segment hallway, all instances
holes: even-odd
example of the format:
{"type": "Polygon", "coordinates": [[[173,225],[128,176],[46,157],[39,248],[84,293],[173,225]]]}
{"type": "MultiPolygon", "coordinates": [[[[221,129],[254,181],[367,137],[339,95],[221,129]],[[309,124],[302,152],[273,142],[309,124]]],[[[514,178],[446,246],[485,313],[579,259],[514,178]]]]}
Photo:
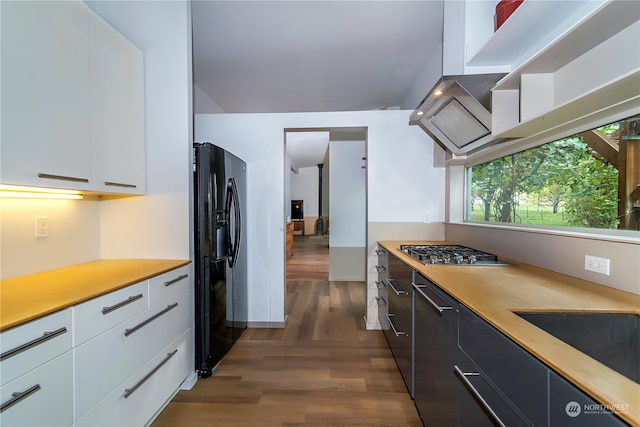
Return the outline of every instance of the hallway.
{"type": "Polygon", "coordinates": [[[295,236],[294,254],[287,263],[287,324],[283,329],[248,329],[219,366],[214,376],[199,380],[191,391],[180,391],[152,425],[156,427],[173,426],[359,426],[422,426],[421,422],[406,389],[382,332],[364,330],[364,319],[366,290],[363,282],[328,282],[328,240],[295,236]]]}

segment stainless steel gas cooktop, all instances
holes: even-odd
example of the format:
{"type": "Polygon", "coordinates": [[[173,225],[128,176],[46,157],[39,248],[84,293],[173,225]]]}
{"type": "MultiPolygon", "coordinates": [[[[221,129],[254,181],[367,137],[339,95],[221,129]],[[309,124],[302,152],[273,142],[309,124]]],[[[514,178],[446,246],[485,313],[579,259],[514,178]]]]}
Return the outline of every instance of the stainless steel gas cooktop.
{"type": "Polygon", "coordinates": [[[399,250],[426,265],[464,265],[487,266],[515,266],[515,264],[510,263],[499,260],[497,255],[492,254],[464,246],[456,245],[434,245],[426,244],[424,245],[400,245],[399,250]]]}

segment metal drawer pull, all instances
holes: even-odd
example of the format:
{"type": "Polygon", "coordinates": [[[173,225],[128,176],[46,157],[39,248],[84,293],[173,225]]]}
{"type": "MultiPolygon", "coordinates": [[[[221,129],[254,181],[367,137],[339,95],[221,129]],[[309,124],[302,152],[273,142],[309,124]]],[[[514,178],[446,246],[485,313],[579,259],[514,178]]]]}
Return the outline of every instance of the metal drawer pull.
{"type": "Polygon", "coordinates": [[[178,306],[177,301],[176,303],[169,305],[164,309],[151,317],[132,328],[128,329],[125,329],[125,334],[124,332],[125,337],[126,337],[132,334],[148,324],[178,306]]]}
{"type": "Polygon", "coordinates": [[[376,280],[375,283],[378,289],[385,289],[387,287],[384,281],[380,281],[376,280]]]}
{"type": "MultiPolygon", "coordinates": [[[[441,315],[442,315],[445,310],[452,310],[453,308],[449,306],[440,306],[436,303],[423,292],[420,286],[415,284],[416,283],[412,283],[412,284],[414,288],[430,305],[433,309],[441,315]]],[[[423,289],[426,286],[422,286],[423,289]]]]}
{"type": "Polygon", "coordinates": [[[475,400],[479,403],[487,414],[491,417],[494,424],[501,427],[507,427],[504,423],[481,395],[478,391],[473,385],[466,377],[469,376],[479,376],[480,374],[476,372],[466,373],[461,370],[457,365],[454,365],[454,373],[469,391],[472,395],[475,400]]]}
{"type": "Polygon", "coordinates": [[[383,297],[378,297],[376,296],[375,298],[378,306],[381,306],[386,305],[386,302],[383,297]]]}
{"type": "Polygon", "coordinates": [[[12,393],[12,398],[5,402],[0,405],[0,413],[21,401],[25,399],[34,393],[40,390],[41,388],[39,384],[37,384],[22,392],[16,392],[12,393]]]}
{"type": "Polygon", "coordinates": [[[392,329],[396,337],[401,336],[405,336],[409,335],[407,333],[402,331],[398,331],[393,323],[392,319],[391,318],[396,316],[393,314],[387,314],[387,318],[392,329]]]}
{"type": "Polygon", "coordinates": [[[169,281],[165,281],[164,284],[165,286],[169,286],[178,282],[188,277],[188,274],[184,274],[186,275],[181,275],[176,278],[169,281]]]}
{"type": "Polygon", "coordinates": [[[111,306],[107,307],[103,307],[102,312],[103,315],[105,315],[131,303],[142,298],[143,298],[143,294],[139,294],[137,295],[128,297],[128,299],[111,306]]]}
{"type": "Polygon", "coordinates": [[[84,178],[73,177],[65,176],[50,174],[42,173],[38,173],[38,177],[40,178],[49,179],[62,180],[66,181],[81,182],[88,183],[89,181],[88,179],[84,178]]]}
{"type": "Polygon", "coordinates": [[[107,186],[114,186],[126,188],[137,188],[137,185],[133,184],[120,183],[112,182],[105,182],[103,183],[107,186]]]}
{"type": "Polygon", "coordinates": [[[383,249],[376,249],[375,252],[378,255],[386,255],[386,251],[383,249]]]}
{"type": "Polygon", "coordinates": [[[124,398],[128,398],[132,394],[145,382],[157,371],[170,359],[179,351],[176,349],[172,352],[167,354],[167,356],[155,367],[148,373],[137,383],[133,387],[125,389],[124,398]]]}
{"type": "Polygon", "coordinates": [[[376,270],[379,272],[387,272],[387,268],[385,266],[375,265],[376,270]]]}
{"type": "Polygon", "coordinates": [[[0,354],[0,361],[2,361],[31,348],[43,343],[56,337],[67,332],[67,327],[63,327],[59,329],[51,332],[44,332],[42,337],[37,338],[31,341],[21,345],[13,349],[9,350],[4,353],[0,354]]]}
{"type": "Polygon", "coordinates": [[[403,295],[407,295],[408,293],[407,291],[400,287],[400,289],[397,289],[393,284],[398,282],[394,279],[387,279],[389,280],[385,280],[385,281],[387,284],[398,296],[403,295]]]}

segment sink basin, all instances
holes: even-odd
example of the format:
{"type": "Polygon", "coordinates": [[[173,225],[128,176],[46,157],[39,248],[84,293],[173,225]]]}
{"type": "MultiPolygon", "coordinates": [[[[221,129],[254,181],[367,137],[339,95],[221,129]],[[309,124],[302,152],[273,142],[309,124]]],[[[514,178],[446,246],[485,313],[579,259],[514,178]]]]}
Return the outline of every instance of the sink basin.
{"type": "Polygon", "coordinates": [[[600,362],[637,383],[640,383],[640,349],[639,345],[640,329],[640,315],[629,313],[539,312],[516,312],[517,315],[566,343],[600,362]]]}

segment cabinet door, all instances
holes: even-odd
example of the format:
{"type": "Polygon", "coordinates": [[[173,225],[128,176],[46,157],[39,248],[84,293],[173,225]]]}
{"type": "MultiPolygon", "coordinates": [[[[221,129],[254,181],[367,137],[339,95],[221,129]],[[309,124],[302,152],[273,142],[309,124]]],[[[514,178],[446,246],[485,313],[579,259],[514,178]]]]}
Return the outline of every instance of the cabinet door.
{"type": "Polygon", "coordinates": [[[0,425],[5,426],[68,426],[72,424],[73,383],[72,378],[72,354],[70,351],[44,364],[0,388],[0,398],[3,408],[0,414],[0,425]]]}
{"type": "Polygon", "coordinates": [[[145,190],[144,94],[143,59],[142,52],[97,15],[90,13],[89,26],[89,40],[91,87],[92,186],[94,191],[134,194],[144,194],[145,190]]]}
{"type": "Polygon", "coordinates": [[[1,23],[2,41],[1,57],[2,113],[1,137],[2,143],[1,168],[1,179],[2,183],[78,189],[89,189],[90,169],[90,133],[88,19],[88,9],[85,3],[80,1],[15,1],[2,3],[1,23]]]}

